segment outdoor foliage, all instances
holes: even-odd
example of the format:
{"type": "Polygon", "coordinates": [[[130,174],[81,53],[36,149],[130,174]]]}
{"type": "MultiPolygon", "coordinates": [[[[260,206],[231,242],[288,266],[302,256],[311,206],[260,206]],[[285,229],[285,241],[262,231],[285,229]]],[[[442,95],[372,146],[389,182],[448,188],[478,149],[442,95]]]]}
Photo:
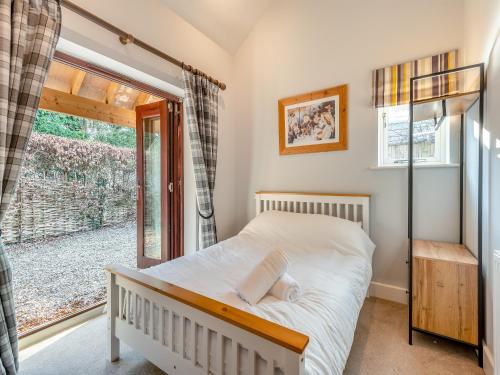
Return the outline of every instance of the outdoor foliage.
{"type": "Polygon", "coordinates": [[[76,180],[86,183],[87,181],[105,186],[115,187],[118,179],[129,181],[131,175],[135,175],[135,151],[125,148],[120,148],[98,142],[75,140],[49,135],[44,135],[32,133],[28,146],[22,172],[24,178],[38,175],[43,178],[49,177],[53,179],[62,178],[66,180],[76,180]]]}
{"type": "Polygon", "coordinates": [[[118,147],[135,148],[135,129],[113,125],[102,122],[60,113],[43,110],[38,110],[33,128],[33,132],[43,134],[48,134],[68,138],[95,141],[106,143],[118,147]]]}
{"type": "MultiPolygon", "coordinates": [[[[61,122],[56,125],[47,120],[46,113],[39,117],[48,121],[37,121],[37,131],[41,129],[47,130],[44,135],[33,131],[28,145],[15,200],[10,206],[3,224],[3,237],[5,242],[17,242],[99,228],[108,225],[133,220],[135,216],[135,150],[95,141],[98,139],[107,139],[111,142],[120,143],[119,131],[107,132],[106,127],[102,134],[95,125],[82,127],[80,119],[70,116],[58,117],[57,112],[50,118],[61,122]],[[59,135],[49,135],[49,132],[59,133],[59,135]]],[[[125,129],[133,132],[135,143],[135,129],[125,129]]],[[[115,126],[106,124],[109,128],[115,126]]]]}

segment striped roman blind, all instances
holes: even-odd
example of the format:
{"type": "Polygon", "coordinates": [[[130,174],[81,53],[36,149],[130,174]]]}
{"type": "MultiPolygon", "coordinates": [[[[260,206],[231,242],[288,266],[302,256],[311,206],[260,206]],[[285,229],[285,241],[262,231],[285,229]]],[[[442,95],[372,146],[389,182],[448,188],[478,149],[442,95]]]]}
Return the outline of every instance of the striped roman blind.
{"type": "MultiPolygon", "coordinates": [[[[410,97],[409,90],[410,82],[410,78],[423,75],[455,68],[458,66],[458,50],[454,50],[408,62],[374,70],[372,80],[372,103],[375,108],[405,104],[409,103],[410,97]]],[[[429,98],[454,94],[458,91],[458,80],[456,74],[448,74],[428,79],[414,81],[414,100],[421,100],[429,98]]]]}

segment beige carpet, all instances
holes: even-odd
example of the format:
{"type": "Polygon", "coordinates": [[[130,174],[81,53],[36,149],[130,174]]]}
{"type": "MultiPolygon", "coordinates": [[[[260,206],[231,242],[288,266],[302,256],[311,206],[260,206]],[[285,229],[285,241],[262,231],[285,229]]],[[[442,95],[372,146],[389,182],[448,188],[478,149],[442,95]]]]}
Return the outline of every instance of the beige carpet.
{"type": "MultiPolygon", "coordinates": [[[[359,321],[354,342],[345,373],[350,374],[378,375],[401,374],[484,374],[478,367],[473,349],[443,340],[437,341],[430,337],[415,333],[413,346],[407,345],[407,312],[405,306],[372,298],[365,302],[359,321]]],[[[122,375],[126,374],[159,375],[163,372],[123,344],[121,350],[121,359],[112,365],[105,360],[106,340],[106,317],[102,316],[21,351],[20,375],[49,375],[91,375],[104,374],[122,375]]]]}
{"type": "Polygon", "coordinates": [[[477,367],[477,358],[473,349],[466,346],[443,339],[439,339],[416,332],[413,335],[413,346],[408,345],[407,306],[372,298],[365,301],[359,318],[353,345],[346,367],[345,374],[368,374],[372,375],[403,374],[407,375],[414,374],[484,374],[481,368],[477,367]]]}

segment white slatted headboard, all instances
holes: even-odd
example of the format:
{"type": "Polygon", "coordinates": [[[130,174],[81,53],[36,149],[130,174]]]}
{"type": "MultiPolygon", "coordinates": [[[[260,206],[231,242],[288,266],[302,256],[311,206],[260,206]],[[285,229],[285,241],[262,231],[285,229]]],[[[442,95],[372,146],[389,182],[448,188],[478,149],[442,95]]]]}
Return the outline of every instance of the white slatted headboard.
{"type": "Polygon", "coordinates": [[[273,210],[291,212],[328,215],[362,223],[362,227],[367,234],[369,234],[369,211],[370,195],[366,194],[338,194],[316,193],[275,192],[262,191],[255,193],[256,203],[256,214],[266,211],[273,210]]]}

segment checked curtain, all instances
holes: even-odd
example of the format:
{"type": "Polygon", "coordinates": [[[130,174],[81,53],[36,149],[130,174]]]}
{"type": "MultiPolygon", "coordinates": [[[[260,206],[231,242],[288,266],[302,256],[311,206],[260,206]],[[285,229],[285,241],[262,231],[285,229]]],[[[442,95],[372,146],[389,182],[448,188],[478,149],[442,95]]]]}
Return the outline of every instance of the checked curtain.
{"type": "MultiPolygon", "coordinates": [[[[3,219],[13,196],[24,156],[26,146],[30,136],[42,89],[60,32],[61,18],[60,3],[55,0],[0,0],[0,174],[1,178],[0,203],[0,221],[3,219]]],[[[19,366],[18,357],[18,345],[12,284],[12,271],[0,240],[0,374],[17,374],[19,366]]]]}
{"type": "Polygon", "coordinates": [[[194,170],[198,208],[198,213],[200,220],[200,247],[204,248],[212,245],[217,242],[216,224],[214,215],[213,196],[216,172],[218,139],[218,86],[210,82],[204,77],[183,70],[183,78],[185,93],[185,106],[194,170]]]}

